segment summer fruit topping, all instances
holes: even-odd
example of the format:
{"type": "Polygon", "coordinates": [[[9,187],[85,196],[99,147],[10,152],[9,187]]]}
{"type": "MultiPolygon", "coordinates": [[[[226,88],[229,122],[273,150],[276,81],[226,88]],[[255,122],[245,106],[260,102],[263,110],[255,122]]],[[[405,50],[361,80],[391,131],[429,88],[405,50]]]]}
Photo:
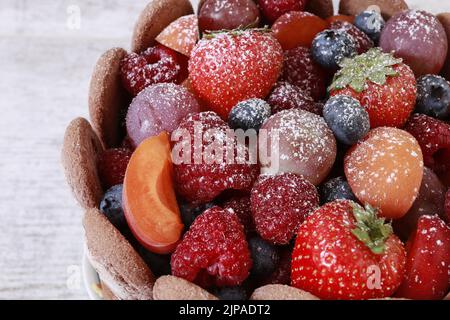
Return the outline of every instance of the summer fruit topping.
{"type": "Polygon", "coordinates": [[[233,129],[242,129],[245,131],[249,129],[253,129],[258,131],[264,122],[270,117],[271,113],[271,107],[268,103],[263,100],[259,99],[250,99],[238,103],[231,111],[228,118],[228,122],[229,126],[233,129]]]}
{"type": "Polygon", "coordinates": [[[155,253],[164,254],[172,252],[175,248],[182,234],[184,227],[182,223],[172,181],[173,173],[169,137],[165,132],[146,140],[135,150],[128,166],[125,177],[123,191],[123,203],[125,215],[129,226],[137,240],[147,249],[155,253]]]}
{"type": "Polygon", "coordinates": [[[189,114],[200,111],[200,107],[194,95],[181,86],[169,83],[163,83],[150,86],[142,91],[132,102],[128,110],[126,120],[126,124],[129,137],[135,147],[149,137],[156,136],[165,131],[170,133],[175,130],[183,118],[189,114]]]}
{"type": "Polygon", "coordinates": [[[192,86],[198,97],[206,103],[211,110],[219,114],[224,120],[228,120],[228,115],[231,110],[238,102],[252,98],[265,98],[269,93],[280,75],[283,62],[283,53],[281,47],[274,37],[266,30],[235,30],[235,31],[212,34],[199,42],[192,53],[189,63],[190,78],[192,86]]]}
{"type": "Polygon", "coordinates": [[[240,190],[249,191],[259,174],[259,168],[257,164],[247,160],[251,160],[247,147],[235,139],[227,144],[227,131],[230,130],[227,124],[214,112],[204,112],[190,115],[182,121],[176,132],[182,135],[176,135],[179,140],[175,143],[172,152],[179,160],[175,161],[174,169],[176,186],[179,195],[189,202],[196,204],[208,203],[218,196],[225,190],[240,190]],[[230,147],[234,147],[234,156],[230,164],[226,150],[230,147]],[[242,159],[241,155],[245,155],[246,159],[242,159]],[[186,132],[188,136],[186,141],[186,132]]]}
{"type": "Polygon", "coordinates": [[[449,189],[446,194],[445,203],[445,214],[447,223],[450,223],[450,189],[449,189]]]}
{"type": "Polygon", "coordinates": [[[220,300],[235,301],[241,301],[246,300],[248,299],[248,295],[245,289],[244,288],[239,286],[240,287],[231,287],[217,288],[213,291],[214,295],[220,299],[220,300]]]}
{"type": "Polygon", "coordinates": [[[419,219],[417,229],[408,242],[406,246],[407,256],[405,278],[395,296],[406,298],[429,300],[433,299],[438,300],[443,299],[450,289],[450,229],[441,219],[436,216],[424,216],[419,219]]]}
{"type": "Polygon", "coordinates": [[[251,204],[249,195],[242,195],[240,196],[235,196],[231,198],[226,200],[221,206],[225,209],[231,209],[238,217],[240,221],[244,227],[245,231],[247,234],[255,231],[255,227],[251,211],[251,204]]]}
{"type": "Polygon", "coordinates": [[[309,49],[305,47],[298,47],[284,52],[284,61],[283,72],[281,76],[281,79],[299,87],[314,99],[319,100],[325,96],[327,83],[329,79],[328,73],[314,61],[309,49]]]}
{"type": "Polygon", "coordinates": [[[275,114],[279,112],[284,110],[295,109],[299,109],[311,112],[320,115],[322,114],[323,104],[316,102],[304,91],[297,86],[289,83],[289,82],[282,81],[277,83],[274,89],[267,99],[267,101],[270,105],[272,110],[272,114],[275,114]]]}
{"type": "Polygon", "coordinates": [[[171,265],[172,269],[172,274],[205,287],[209,287],[215,285],[219,287],[238,286],[248,277],[252,264],[251,256],[245,236],[244,230],[237,216],[228,213],[219,207],[213,207],[202,214],[196,219],[172,255],[171,265]]]}
{"type": "Polygon", "coordinates": [[[133,53],[128,54],[122,61],[121,66],[121,73],[122,83],[129,93],[135,96],[144,89],[149,86],[154,84],[171,82],[180,83],[184,81],[188,76],[187,69],[187,57],[183,56],[175,51],[164,46],[159,44],[149,48],[141,54],[133,53]]]}
{"type": "Polygon", "coordinates": [[[355,201],[357,200],[350,187],[350,186],[344,177],[338,177],[331,179],[324,183],[320,188],[320,195],[321,203],[324,204],[338,200],[350,200],[355,201]]]}
{"type": "Polygon", "coordinates": [[[371,130],[366,138],[349,150],[344,162],[345,175],[352,190],[361,203],[367,203],[374,207],[379,208],[381,216],[389,218],[398,219],[405,215],[417,197],[423,176],[423,162],[422,153],[419,145],[412,135],[405,131],[389,127],[384,127],[371,130]]]}
{"type": "Polygon", "coordinates": [[[264,16],[268,21],[272,23],[284,14],[293,11],[302,11],[305,9],[306,5],[309,0],[257,0],[258,4],[264,16]]]}
{"type": "Polygon", "coordinates": [[[122,195],[123,185],[121,184],[112,187],[106,192],[102,199],[100,203],[99,209],[117,229],[121,232],[127,231],[128,227],[124,214],[122,206],[122,195]]]}
{"type": "Polygon", "coordinates": [[[349,96],[337,95],[329,99],[325,105],[323,111],[323,116],[328,126],[330,127],[338,141],[347,145],[352,145],[354,144],[366,136],[370,129],[370,124],[369,115],[365,109],[361,105],[359,101],[349,96]]]}
{"type": "Polygon", "coordinates": [[[336,156],[336,141],[332,132],[328,127],[322,117],[300,109],[292,109],[279,112],[271,117],[262,127],[267,135],[267,142],[260,136],[259,152],[261,165],[261,172],[265,174],[275,174],[279,172],[292,172],[303,176],[313,184],[318,185],[324,180],[330,171],[334,163],[336,156]]]}
{"type": "Polygon", "coordinates": [[[310,48],[313,40],[316,35],[327,28],[327,22],[313,14],[308,12],[301,12],[293,11],[285,14],[276,20],[272,27],[272,31],[275,37],[280,43],[283,49],[287,50],[302,46],[310,48]]]}
{"type": "Polygon", "coordinates": [[[123,184],[124,179],[127,166],[132,154],[132,151],[122,148],[116,148],[112,149],[108,149],[100,153],[97,164],[98,173],[102,184],[104,189],[108,189],[114,186],[119,184],[123,184]]]}
{"type": "Polygon", "coordinates": [[[385,22],[383,18],[380,13],[374,10],[366,10],[355,17],[354,25],[366,34],[376,43],[378,43],[381,33],[385,25],[385,22]]]}
{"type": "Polygon", "coordinates": [[[442,77],[435,75],[426,75],[421,77],[417,81],[417,96],[416,111],[436,118],[443,119],[450,117],[450,85],[448,81],[442,77]]]}
{"type": "Polygon", "coordinates": [[[444,205],[446,189],[432,170],[426,167],[424,167],[423,177],[419,193],[413,205],[406,215],[400,219],[394,221],[393,225],[396,233],[402,240],[407,240],[411,234],[417,227],[417,223],[420,217],[424,215],[439,215],[445,222],[446,220],[444,209],[444,205]]]}
{"type": "Polygon", "coordinates": [[[332,70],[337,70],[341,61],[345,58],[353,57],[357,52],[356,44],[352,37],[345,31],[341,29],[334,30],[330,29],[321,32],[314,38],[311,50],[314,60],[323,67],[332,70]]]}
{"type": "Polygon", "coordinates": [[[161,44],[184,55],[189,57],[192,50],[199,39],[199,33],[198,20],[196,15],[188,15],[179,18],[173,22],[168,26],[157,36],[155,40],[161,44]]]}
{"type": "Polygon", "coordinates": [[[414,108],[416,100],[416,81],[413,73],[407,65],[403,64],[401,59],[394,58],[391,54],[383,53],[377,48],[373,48],[366,53],[358,56],[352,59],[345,59],[341,64],[342,69],[338,71],[332,84],[329,89],[331,95],[347,95],[357,99],[369,114],[371,127],[387,126],[400,127],[404,125],[414,108]]]}
{"type": "Polygon", "coordinates": [[[336,30],[340,30],[347,33],[353,39],[356,46],[356,50],[358,54],[366,53],[369,49],[374,47],[374,42],[364,32],[360,30],[354,25],[348,22],[342,21],[336,21],[331,23],[330,28],[336,30]]]}
{"type": "Polygon", "coordinates": [[[397,14],[388,21],[381,34],[379,44],[382,49],[386,52],[395,52],[395,56],[403,58],[404,62],[409,65],[417,76],[428,74],[438,74],[442,68],[447,57],[448,45],[447,37],[444,28],[437,18],[433,15],[424,11],[412,10],[408,10],[397,14]]]}
{"type": "Polygon", "coordinates": [[[251,201],[252,213],[255,223],[257,231],[262,238],[274,244],[288,244],[295,234],[299,226],[305,219],[319,204],[319,196],[316,188],[311,183],[301,176],[293,173],[284,173],[276,175],[261,175],[253,187],[251,194],[251,201]]]}
{"type": "Polygon", "coordinates": [[[327,18],[326,20],[330,25],[334,22],[336,21],[340,21],[347,22],[353,24],[355,19],[355,16],[349,15],[335,15],[327,18]]]}
{"type": "Polygon", "coordinates": [[[444,122],[422,114],[414,114],[407,123],[405,127],[405,130],[412,134],[420,144],[423,154],[425,165],[433,170],[447,187],[450,186],[450,125],[444,122]]]}
{"type": "Polygon", "coordinates": [[[199,11],[199,26],[202,33],[206,31],[231,30],[240,28],[253,27],[257,27],[260,20],[260,15],[258,7],[253,0],[206,0],[199,11]]]}
{"type": "Polygon", "coordinates": [[[368,206],[364,209],[359,205],[349,200],[339,200],[327,204],[314,211],[299,229],[293,254],[292,267],[292,285],[309,292],[323,299],[365,299],[389,297],[396,291],[403,278],[405,263],[405,251],[402,243],[392,232],[391,226],[385,223],[383,218],[378,218],[376,210],[368,206]]]}
{"type": "Polygon", "coordinates": [[[139,249],[139,254],[151,270],[153,274],[157,277],[163,276],[165,275],[169,275],[171,271],[170,262],[170,255],[162,255],[151,252],[147,250],[141,246],[139,249]]]}
{"type": "Polygon", "coordinates": [[[248,242],[251,253],[253,264],[251,271],[251,276],[257,279],[260,279],[274,272],[276,269],[280,260],[280,256],[276,247],[270,243],[257,236],[250,238],[248,242]]]}
{"type": "Polygon", "coordinates": [[[213,203],[208,203],[197,206],[190,204],[183,203],[180,206],[181,217],[186,229],[189,229],[192,224],[197,217],[205,211],[215,206],[215,204],[213,203]]]}

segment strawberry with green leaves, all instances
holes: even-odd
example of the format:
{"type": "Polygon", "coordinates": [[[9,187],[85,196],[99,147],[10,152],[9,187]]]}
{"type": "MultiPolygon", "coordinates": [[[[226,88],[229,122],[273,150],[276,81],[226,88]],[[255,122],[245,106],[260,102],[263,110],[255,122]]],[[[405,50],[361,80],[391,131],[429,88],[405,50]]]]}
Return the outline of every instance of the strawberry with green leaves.
{"type": "Polygon", "coordinates": [[[368,205],[364,208],[352,201],[346,200],[338,200],[326,204],[312,213],[299,229],[292,257],[292,285],[309,292],[323,299],[368,299],[388,297],[392,295],[400,285],[404,275],[406,256],[404,247],[401,241],[393,234],[391,225],[386,223],[384,219],[377,216],[377,211],[368,205]]]}
{"type": "Polygon", "coordinates": [[[383,126],[402,127],[405,123],[414,109],[415,105],[417,92],[415,76],[412,70],[406,64],[402,63],[402,59],[395,58],[392,54],[384,53],[378,48],[374,48],[363,54],[351,59],[344,59],[341,63],[341,68],[336,74],[332,84],[329,89],[332,96],[337,95],[347,95],[359,100],[369,113],[372,128],[383,126]]]}

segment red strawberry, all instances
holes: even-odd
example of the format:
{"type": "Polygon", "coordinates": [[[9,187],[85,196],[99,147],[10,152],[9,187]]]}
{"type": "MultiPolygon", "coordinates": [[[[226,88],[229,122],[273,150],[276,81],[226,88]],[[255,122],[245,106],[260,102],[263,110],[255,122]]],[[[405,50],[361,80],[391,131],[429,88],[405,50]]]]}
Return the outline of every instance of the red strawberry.
{"type": "Polygon", "coordinates": [[[236,215],[228,213],[219,207],[213,207],[198,216],[171,257],[171,266],[172,274],[198,284],[204,287],[208,287],[212,285],[223,286],[236,286],[241,284],[248,277],[252,264],[251,256],[246,239],[243,227],[236,215]]]}
{"type": "Polygon", "coordinates": [[[407,244],[407,257],[405,278],[395,296],[413,299],[431,300],[432,299],[443,299],[450,288],[450,228],[437,216],[422,216],[419,220],[417,230],[407,244]]]}
{"type": "Polygon", "coordinates": [[[126,170],[131,157],[132,153],[129,149],[121,148],[115,148],[106,150],[101,153],[98,160],[98,171],[100,179],[104,188],[108,189],[113,186],[120,184],[122,184],[124,179],[126,170]]]}
{"type": "Polygon", "coordinates": [[[193,50],[189,64],[190,79],[193,89],[199,98],[207,104],[209,108],[219,114],[223,119],[227,120],[229,112],[238,102],[253,98],[265,98],[270,92],[280,74],[283,61],[283,53],[280,45],[276,39],[268,32],[256,30],[247,30],[243,31],[235,31],[212,34],[201,40],[193,50]]]}
{"type": "Polygon", "coordinates": [[[330,95],[348,95],[358,100],[365,107],[369,114],[372,128],[383,126],[400,127],[404,125],[413,110],[415,106],[417,90],[415,76],[411,69],[399,59],[394,58],[391,54],[384,53],[378,48],[374,48],[363,54],[351,59],[345,59],[342,63],[342,68],[335,76],[333,83],[330,88],[330,95]]]}
{"type": "Polygon", "coordinates": [[[293,253],[292,268],[292,285],[309,292],[323,299],[365,299],[389,297],[395,292],[403,279],[405,263],[405,251],[402,243],[392,232],[392,228],[389,224],[385,224],[384,219],[378,218],[374,209],[368,206],[364,209],[359,205],[349,200],[339,200],[327,204],[313,212],[307,220],[300,226],[293,253]]]}
{"type": "Polygon", "coordinates": [[[441,180],[447,187],[450,186],[450,125],[447,123],[422,114],[414,114],[409,120],[406,125],[405,130],[412,134],[416,138],[420,145],[423,153],[425,165],[429,167],[438,175],[441,180]]]}

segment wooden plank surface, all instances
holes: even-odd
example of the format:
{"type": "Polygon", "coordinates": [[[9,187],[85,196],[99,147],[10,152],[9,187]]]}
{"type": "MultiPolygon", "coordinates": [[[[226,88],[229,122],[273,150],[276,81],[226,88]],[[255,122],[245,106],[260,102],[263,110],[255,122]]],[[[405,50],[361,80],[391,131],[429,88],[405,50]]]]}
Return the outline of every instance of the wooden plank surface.
{"type": "MultiPolygon", "coordinates": [[[[0,299],[82,299],[87,298],[81,279],[82,235],[81,220],[82,212],[75,202],[65,182],[60,163],[60,151],[65,128],[72,118],[79,116],[87,116],[87,93],[90,75],[96,60],[102,52],[113,46],[129,47],[132,28],[137,16],[148,0],[74,0],[70,1],[44,0],[0,0],[0,215],[0,299]],[[80,28],[74,28],[73,13],[80,10],[80,28]]],[[[437,13],[436,4],[450,11],[450,4],[428,0],[425,7],[437,13]]]]}

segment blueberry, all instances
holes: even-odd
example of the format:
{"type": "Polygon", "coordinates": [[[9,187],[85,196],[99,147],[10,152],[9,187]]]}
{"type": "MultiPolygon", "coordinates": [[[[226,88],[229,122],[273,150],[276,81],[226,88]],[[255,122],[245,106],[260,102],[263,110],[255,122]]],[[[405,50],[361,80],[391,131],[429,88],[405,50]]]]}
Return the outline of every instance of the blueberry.
{"type": "Polygon", "coordinates": [[[416,111],[427,115],[441,119],[447,118],[450,114],[450,86],[446,79],[436,75],[426,75],[419,78],[417,82],[417,96],[416,111]]]}
{"type": "Polygon", "coordinates": [[[357,200],[350,187],[348,183],[344,177],[338,177],[327,181],[320,188],[320,195],[322,204],[334,201],[340,199],[345,199],[349,200],[358,201],[357,200]]]}
{"type": "Polygon", "coordinates": [[[263,100],[259,99],[250,99],[239,103],[232,109],[229,115],[228,121],[229,125],[232,129],[242,129],[245,131],[249,129],[253,129],[258,131],[265,121],[270,117],[271,113],[271,108],[269,104],[263,100]]]}
{"type": "Polygon", "coordinates": [[[355,56],[357,52],[356,45],[353,39],[345,30],[339,29],[335,30],[326,30],[319,33],[313,40],[311,51],[314,60],[322,66],[329,69],[337,70],[339,67],[339,63],[345,58],[349,58],[355,56]]]}
{"type": "Polygon", "coordinates": [[[221,288],[217,288],[213,290],[213,294],[221,300],[233,300],[238,301],[247,300],[248,296],[246,291],[244,288],[240,287],[225,287],[221,288]]]}
{"type": "Polygon", "coordinates": [[[348,145],[352,145],[367,135],[370,129],[369,113],[360,105],[359,101],[349,96],[339,95],[330,98],[325,105],[323,112],[323,116],[327,124],[331,129],[337,139],[342,143],[348,145]]]}
{"type": "Polygon", "coordinates": [[[376,43],[377,43],[380,37],[382,31],[385,25],[385,21],[379,12],[372,10],[366,10],[361,13],[355,17],[354,23],[356,27],[365,33],[376,43]]]}
{"type": "Polygon", "coordinates": [[[213,203],[209,203],[198,206],[192,206],[194,205],[184,203],[180,205],[180,209],[182,220],[185,226],[186,230],[188,230],[196,218],[205,211],[215,206],[215,204],[213,203]]]}
{"type": "Polygon", "coordinates": [[[260,278],[268,275],[274,272],[278,265],[280,259],[278,251],[276,247],[257,236],[250,239],[248,243],[250,249],[253,262],[253,266],[251,272],[252,276],[256,278],[260,278]]]}
{"type": "Polygon", "coordinates": [[[139,251],[138,249],[139,254],[144,261],[149,267],[155,276],[158,277],[165,275],[171,274],[171,267],[170,263],[171,257],[170,255],[161,255],[148,251],[144,247],[140,246],[139,251]]]}
{"type": "Polygon", "coordinates": [[[112,187],[105,193],[100,203],[99,210],[103,212],[108,219],[117,229],[123,233],[127,231],[128,227],[123,210],[122,203],[122,195],[123,185],[121,184],[112,187]]]}

